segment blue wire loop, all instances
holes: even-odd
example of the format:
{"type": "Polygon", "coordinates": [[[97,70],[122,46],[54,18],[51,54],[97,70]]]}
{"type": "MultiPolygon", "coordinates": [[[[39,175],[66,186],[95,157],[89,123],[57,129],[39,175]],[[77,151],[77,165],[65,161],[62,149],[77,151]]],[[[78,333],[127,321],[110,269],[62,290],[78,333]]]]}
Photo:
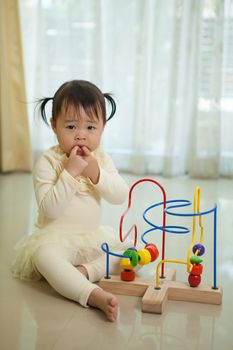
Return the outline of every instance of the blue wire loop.
{"type": "MultiPolygon", "coordinates": [[[[213,255],[214,259],[213,264],[213,275],[214,273],[213,282],[213,289],[217,289],[217,266],[216,262],[217,256],[216,251],[217,253],[217,207],[216,203],[213,208],[206,211],[201,212],[197,213],[182,213],[174,212],[173,209],[175,209],[192,205],[192,202],[187,200],[170,200],[165,202],[172,205],[166,206],[165,212],[169,215],[185,217],[197,217],[209,214],[213,212],[214,214],[214,237],[213,242],[214,240],[213,255]]],[[[164,202],[159,202],[148,207],[143,213],[143,219],[151,228],[147,230],[141,235],[141,239],[144,244],[148,244],[148,241],[145,240],[145,236],[153,231],[159,230],[174,234],[186,234],[190,232],[189,228],[182,226],[158,226],[153,223],[147,218],[147,214],[154,208],[159,206],[164,205],[164,202]]],[[[121,258],[127,258],[131,259],[133,256],[127,256],[111,252],[107,243],[105,242],[101,245],[101,249],[106,253],[106,274],[105,278],[108,279],[110,278],[109,265],[109,255],[121,258]]]]}
{"type": "Polygon", "coordinates": [[[108,279],[110,279],[109,262],[109,257],[110,255],[113,256],[121,258],[127,258],[131,259],[131,256],[125,256],[120,254],[114,253],[109,250],[109,246],[108,243],[104,242],[104,244],[103,242],[101,246],[102,252],[103,250],[106,254],[106,274],[105,278],[108,279]]]}

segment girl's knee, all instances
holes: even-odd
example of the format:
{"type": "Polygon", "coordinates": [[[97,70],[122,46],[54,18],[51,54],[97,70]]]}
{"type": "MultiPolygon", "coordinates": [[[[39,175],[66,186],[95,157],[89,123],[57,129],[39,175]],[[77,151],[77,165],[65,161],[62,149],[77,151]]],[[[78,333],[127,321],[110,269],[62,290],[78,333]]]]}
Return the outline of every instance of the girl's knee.
{"type": "Polygon", "coordinates": [[[35,252],[33,256],[33,261],[38,270],[41,271],[45,265],[46,266],[47,266],[57,259],[60,255],[60,257],[62,256],[62,252],[55,246],[50,244],[46,244],[41,246],[35,251],[35,252]]]}
{"type": "Polygon", "coordinates": [[[33,260],[34,264],[38,271],[42,273],[43,271],[43,267],[46,262],[51,254],[51,249],[45,246],[40,246],[35,252],[33,256],[33,260]]]}
{"type": "Polygon", "coordinates": [[[41,262],[40,261],[48,260],[46,259],[51,256],[53,254],[53,250],[51,246],[49,245],[42,245],[36,250],[33,256],[33,260],[36,262],[37,261],[41,262]]]}
{"type": "Polygon", "coordinates": [[[72,264],[73,260],[73,256],[74,252],[71,250],[57,245],[51,244],[44,244],[37,249],[33,256],[33,261],[38,270],[40,271],[45,268],[46,269],[53,268],[51,267],[57,266],[64,263],[65,262],[72,264]]]}

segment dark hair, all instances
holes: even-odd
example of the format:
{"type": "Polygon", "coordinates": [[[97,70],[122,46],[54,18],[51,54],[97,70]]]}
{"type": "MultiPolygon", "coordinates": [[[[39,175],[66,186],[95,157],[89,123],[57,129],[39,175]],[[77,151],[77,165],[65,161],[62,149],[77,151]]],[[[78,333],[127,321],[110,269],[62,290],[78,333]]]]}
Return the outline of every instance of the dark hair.
{"type": "Polygon", "coordinates": [[[38,100],[38,104],[40,113],[42,118],[47,125],[49,125],[46,115],[45,107],[48,101],[52,100],[52,119],[56,120],[62,109],[63,108],[67,109],[71,106],[78,110],[81,106],[85,111],[91,118],[95,117],[99,118],[100,112],[103,119],[104,124],[111,119],[114,115],[116,111],[116,104],[110,93],[102,93],[100,89],[96,86],[90,82],[83,80],[73,80],[62,84],[53,97],[46,97],[38,100]],[[111,112],[108,118],[106,116],[106,108],[105,99],[107,99],[111,107],[111,112]]]}

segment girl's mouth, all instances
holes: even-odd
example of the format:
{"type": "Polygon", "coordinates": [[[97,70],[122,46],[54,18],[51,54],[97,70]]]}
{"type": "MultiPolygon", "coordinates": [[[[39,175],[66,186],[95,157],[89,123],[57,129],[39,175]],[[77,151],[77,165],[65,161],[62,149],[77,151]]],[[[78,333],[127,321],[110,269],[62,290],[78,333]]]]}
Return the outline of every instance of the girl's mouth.
{"type": "Polygon", "coordinates": [[[79,146],[78,150],[77,151],[77,155],[82,156],[86,155],[85,154],[85,153],[82,148],[84,146],[79,146]]]}

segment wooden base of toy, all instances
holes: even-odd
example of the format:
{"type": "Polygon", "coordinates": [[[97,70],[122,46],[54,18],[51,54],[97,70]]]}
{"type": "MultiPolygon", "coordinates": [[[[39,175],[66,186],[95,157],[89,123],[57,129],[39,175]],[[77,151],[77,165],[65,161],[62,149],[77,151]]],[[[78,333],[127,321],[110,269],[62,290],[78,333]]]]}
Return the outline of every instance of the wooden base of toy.
{"type": "Polygon", "coordinates": [[[203,303],[207,304],[220,305],[222,302],[222,288],[212,289],[212,287],[208,286],[201,285],[194,288],[189,286],[188,283],[185,283],[173,281],[168,281],[161,285],[161,289],[157,290],[153,286],[149,286],[144,295],[142,299],[142,312],[162,314],[167,301],[170,300],[182,301],[203,303]]]}
{"type": "MultiPolygon", "coordinates": [[[[149,280],[136,277],[134,281],[122,281],[119,276],[110,275],[110,279],[102,278],[99,283],[99,286],[110,293],[123,295],[136,296],[140,297],[144,296],[145,293],[149,286],[153,286],[155,284],[155,280],[149,280]]],[[[165,278],[161,280],[164,281],[168,281],[175,280],[176,276],[176,272],[174,270],[166,269],[165,270],[165,274],[164,272],[165,278]]]]}
{"type": "Polygon", "coordinates": [[[99,282],[99,286],[105,290],[114,294],[118,294],[125,295],[142,297],[142,312],[161,314],[168,300],[195,302],[208,304],[219,305],[222,303],[222,295],[223,293],[221,288],[216,289],[212,289],[212,287],[201,285],[195,288],[190,287],[188,283],[179,282],[175,281],[175,271],[167,271],[167,273],[165,268],[165,279],[160,280],[160,289],[155,290],[155,280],[146,280],[136,277],[134,281],[128,282],[122,281],[119,276],[113,276],[109,279],[104,278],[99,282]]]}

